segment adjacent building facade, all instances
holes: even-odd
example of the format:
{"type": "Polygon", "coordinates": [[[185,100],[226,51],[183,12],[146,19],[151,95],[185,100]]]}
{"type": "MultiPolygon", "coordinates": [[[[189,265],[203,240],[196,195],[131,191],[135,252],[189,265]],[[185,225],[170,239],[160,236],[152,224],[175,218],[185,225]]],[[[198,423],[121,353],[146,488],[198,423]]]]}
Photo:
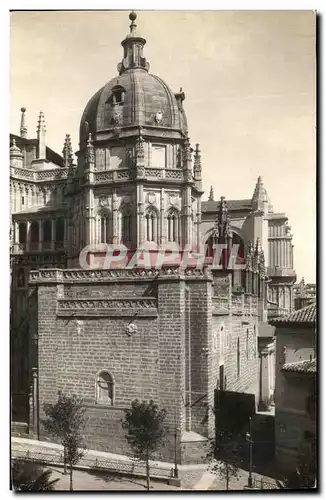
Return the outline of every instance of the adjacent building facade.
{"type": "Polygon", "coordinates": [[[298,464],[306,466],[315,454],[316,432],[316,304],[312,304],[302,309],[293,312],[288,316],[274,321],[276,340],[276,377],[275,400],[275,442],[276,458],[279,465],[283,470],[293,470],[298,464]]]}
{"type": "Polygon", "coordinates": [[[215,389],[251,394],[258,405],[263,396],[260,390],[258,336],[269,315],[291,312],[293,305],[293,246],[287,216],[274,212],[261,178],[257,181],[252,197],[244,200],[215,200],[212,188],[207,201],[203,201],[201,155],[199,145],[191,146],[184,107],[185,95],[182,89],[174,94],[163,80],[149,73],[149,65],[142,53],[146,40],[137,32],[136,15],[131,13],[130,32],[122,42],[123,58],[118,67],[118,75],[91,97],[81,118],[79,144],[75,162],[70,137],[66,135],[62,157],[46,147],[46,128],[43,113],[39,116],[36,139],[28,139],[25,112],[23,107],[20,134],[10,136],[11,245],[11,302],[13,419],[28,421],[31,433],[41,437],[40,417],[43,404],[56,398],[58,389],[83,396],[88,409],[87,439],[89,446],[123,452],[126,445],[119,425],[123,410],[135,398],[152,398],[168,412],[171,436],[162,457],[170,461],[173,455],[174,425],[178,428],[178,459],[184,462],[196,455],[203,460],[208,441],[214,436],[215,424],[213,410],[215,389]],[[150,266],[141,263],[128,269],[124,267],[140,248],[171,243],[185,249],[198,253],[205,244],[205,266],[214,264],[210,270],[174,263],[158,269],[156,251],[150,253],[150,266]],[[111,244],[127,248],[124,262],[103,270],[106,247],[111,244]],[[212,247],[219,243],[227,246],[218,269],[212,261],[212,247]],[[244,269],[228,268],[233,243],[239,246],[233,260],[244,269]],[[81,269],[80,253],[87,246],[86,261],[92,268],[81,269]]]}
{"type": "Polygon", "coordinates": [[[316,284],[312,283],[305,283],[304,277],[300,282],[294,285],[293,289],[294,295],[294,309],[296,310],[301,309],[306,306],[312,303],[316,302],[316,284]]]}

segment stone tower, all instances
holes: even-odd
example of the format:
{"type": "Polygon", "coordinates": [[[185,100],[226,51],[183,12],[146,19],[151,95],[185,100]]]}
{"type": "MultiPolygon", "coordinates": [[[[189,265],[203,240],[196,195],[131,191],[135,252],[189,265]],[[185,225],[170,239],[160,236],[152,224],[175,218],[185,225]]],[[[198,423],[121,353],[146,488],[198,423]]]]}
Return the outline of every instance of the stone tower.
{"type": "Polygon", "coordinates": [[[106,244],[123,244],[131,251],[152,243],[161,245],[172,241],[183,247],[197,248],[199,244],[199,231],[201,204],[201,162],[199,145],[193,150],[190,143],[186,117],[183,106],[185,95],[182,89],[175,94],[162,79],[149,73],[149,64],[142,55],[146,40],[137,32],[136,15],[133,11],[129,17],[131,21],[130,32],[122,42],[123,58],[118,65],[118,75],[111,80],[90,99],[81,118],[77,173],[71,183],[69,237],[71,241],[68,264],[73,267],[79,267],[78,258],[81,249],[90,244],[95,260],[101,257],[101,248],[105,249],[106,244]]]}

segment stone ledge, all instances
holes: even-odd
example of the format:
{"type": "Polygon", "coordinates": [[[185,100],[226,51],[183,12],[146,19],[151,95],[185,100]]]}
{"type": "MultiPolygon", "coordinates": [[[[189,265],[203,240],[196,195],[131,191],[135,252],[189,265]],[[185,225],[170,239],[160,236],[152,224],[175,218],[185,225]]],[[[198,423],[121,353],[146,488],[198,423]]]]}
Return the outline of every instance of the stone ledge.
{"type": "Polygon", "coordinates": [[[187,431],[183,433],[181,439],[181,443],[204,442],[210,441],[209,440],[209,439],[195,432],[191,431],[187,431]]]}

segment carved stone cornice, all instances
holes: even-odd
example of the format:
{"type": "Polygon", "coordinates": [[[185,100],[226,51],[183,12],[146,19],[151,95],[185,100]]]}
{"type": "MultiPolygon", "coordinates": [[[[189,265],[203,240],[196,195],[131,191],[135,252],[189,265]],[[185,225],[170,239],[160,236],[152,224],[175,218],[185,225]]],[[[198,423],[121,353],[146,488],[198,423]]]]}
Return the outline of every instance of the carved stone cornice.
{"type": "Polygon", "coordinates": [[[126,298],[104,299],[91,298],[85,299],[60,299],[58,302],[58,307],[62,309],[90,309],[113,308],[155,308],[157,305],[157,299],[154,297],[139,298],[135,297],[126,298]]]}

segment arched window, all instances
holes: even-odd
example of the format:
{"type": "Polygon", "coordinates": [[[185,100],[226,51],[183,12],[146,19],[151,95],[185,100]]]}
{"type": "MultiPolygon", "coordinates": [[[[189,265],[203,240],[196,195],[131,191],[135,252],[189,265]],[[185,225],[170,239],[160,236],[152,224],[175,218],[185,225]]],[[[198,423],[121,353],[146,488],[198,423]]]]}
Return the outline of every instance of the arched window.
{"type": "Polygon", "coordinates": [[[111,213],[107,212],[102,212],[99,217],[100,217],[99,221],[100,243],[110,243],[112,238],[112,217],[111,213]]]}
{"type": "Polygon", "coordinates": [[[127,213],[122,213],[121,220],[121,241],[123,244],[127,244],[131,242],[132,228],[132,218],[129,212],[125,212],[127,213]]]}
{"type": "Polygon", "coordinates": [[[24,244],[26,244],[27,234],[26,228],[26,224],[25,222],[21,222],[20,224],[19,222],[19,243],[24,244]]]}
{"type": "Polygon", "coordinates": [[[114,405],[114,382],[112,377],[109,372],[105,371],[101,371],[98,375],[96,381],[96,402],[104,403],[108,405],[114,405]]]}
{"type": "Polygon", "coordinates": [[[30,230],[30,235],[31,243],[38,243],[39,241],[39,226],[38,222],[34,221],[31,223],[30,230]]]}
{"type": "Polygon", "coordinates": [[[111,101],[113,105],[117,105],[117,104],[121,105],[124,103],[124,99],[126,91],[125,88],[120,85],[116,85],[111,89],[112,93],[111,101]]]}
{"type": "Polygon", "coordinates": [[[237,343],[237,378],[241,377],[240,376],[240,341],[238,336],[237,343]]]}
{"type": "Polygon", "coordinates": [[[157,242],[157,236],[158,230],[157,232],[158,219],[156,211],[154,209],[150,208],[151,209],[148,209],[145,215],[145,237],[146,241],[151,242],[157,242]]]}
{"type": "Polygon", "coordinates": [[[44,242],[51,242],[52,236],[52,225],[50,220],[45,220],[43,224],[43,238],[44,242]]]}
{"type": "Polygon", "coordinates": [[[249,329],[247,329],[246,334],[246,356],[248,360],[249,354],[249,329]]]}
{"type": "Polygon", "coordinates": [[[179,214],[176,210],[172,209],[168,212],[167,218],[168,240],[169,241],[174,242],[178,242],[179,240],[179,232],[180,234],[179,225],[179,214]]]}

